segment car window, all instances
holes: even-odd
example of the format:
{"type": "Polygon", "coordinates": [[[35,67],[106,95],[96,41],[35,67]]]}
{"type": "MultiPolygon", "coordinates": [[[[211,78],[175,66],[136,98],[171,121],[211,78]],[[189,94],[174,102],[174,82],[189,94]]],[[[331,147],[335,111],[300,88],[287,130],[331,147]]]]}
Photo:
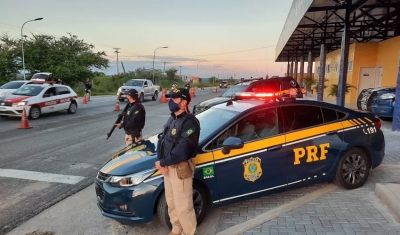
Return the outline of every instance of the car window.
{"type": "Polygon", "coordinates": [[[126,84],[126,86],[137,86],[142,87],[143,81],[133,80],[129,80],[126,84]]]}
{"type": "Polygon", "coordinates": [[[35,96],[39,94],[45,88],[38,86],[23,86],[20,88],[12,94],[18,95],[35,96]]]}
{"type": "Polygon", "coordinates": [[[64,87],[57,87],[57,90],[59,95],[70,94],[70,90],[68,88],[64,87]]]}
{"type": "Polygon", "coordinates": [[[44,98],[47,93],[50,97],[51,97],[56,95],[56,91],[55,87],[52,87],[47,90],[45,92],[43,96],[44,98]]]}
{"type": "Polygon", "coordinates": [[[327,108],[323,108],[323,107],[321,108],[322,112],[324,121],[324,123],[336,121],[338,119],[337,116],[336,110],[331,109],[327,108]]]}
{"type": "Polygon", "coordinates": [[[278,81],[269,81],[267,82],[266,82],[264,86],[265,88],[265,92],[269,93],[270,92],[275,92],[280,91],[280,85],[278,81]]]}
{"type": "Polygon", "coordinates": [[[292,105],[290,106],[282,106],[282,113],[284,120],[285,132],[288,132],[311,127],[323,124],[323,118],[320,106],[304,105],[292,105]]]}
{"type": "Polygon", "coordinates": [[[148,81],[148,85],[151,86],[153,85],[151,81],[148,81]]]}
{"type": "Polygon", "coordinates": [[[265,109],[252,113],[241,119],[236,123],[226,130],[209,145],[208,150],[222,148],[223,146],[223,142],[229,137],[237,137],[243,140],[244,144],[245,143],[274,136],[279,133],[277,115],[276,108],[268,108],[270,109],[265,109]]]}
{"type": "Polygon", "coordinates": [[[282,80],[282,90],[289,90],[291,88],[296,88],[297,86],[297,84],[295,80],[293,79],[288,80],[286,79],[287,80],[282,80]]]}
{"type": "Polygon", "coordinates": [[[148,85],[146,80],[143,85],[148,85]]]}
{"type": "Polygon", "coordinates": [[[264,91],[264,87],[262,83],[257,83],[259,84],[255,84],[251,85],[250,91],[251,90],[253,92],[262,92],[264,91]]]}
{"type": "Polygon", "coordinates": [[[224,93],[223,92],[222,97],[228,97],[230,98],[233,93],[239,92],[243,92],[250,86],[248,85],[236,85],[230,88],[224,93]]]}
{"type": "Polygon", "coordinates": [[[8,83],[7,83],[0,87],[0,89],[17,89],[21,87],[23,85],[24,85],[25,82],[10,82],[8,83]]]}

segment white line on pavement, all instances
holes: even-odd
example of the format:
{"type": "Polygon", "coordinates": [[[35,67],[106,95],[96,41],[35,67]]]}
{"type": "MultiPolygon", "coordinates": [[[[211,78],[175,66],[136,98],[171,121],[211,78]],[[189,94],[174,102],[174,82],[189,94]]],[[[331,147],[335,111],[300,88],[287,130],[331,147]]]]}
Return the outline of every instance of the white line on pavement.
{"type": "Polygon", "coordinates": [[[0,169],[0,177],[4,177],[22,179],[41,181],[58,183],[71,184],[71,185],[76,184],[86,178],[85,177],[68,175],[56,174],[39,172],[29,171],[10,169],[0,169]]]}

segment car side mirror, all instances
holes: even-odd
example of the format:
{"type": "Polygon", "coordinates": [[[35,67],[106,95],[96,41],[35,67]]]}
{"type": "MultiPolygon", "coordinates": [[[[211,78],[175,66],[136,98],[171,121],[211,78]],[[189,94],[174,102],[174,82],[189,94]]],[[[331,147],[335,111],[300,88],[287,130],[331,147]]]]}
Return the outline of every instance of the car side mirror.
{"type": "Polygon", "coordinates": [[[243,140],[239,138],[235,137],[228,137],[223,143],[222,153],[225,154],[229,154],[232,149],[239,149],[243,148],[244,144],[243,140]]]}
{"type": "Polygon", "coordinates": [[[144,84],[143,87],[148,87],[148,85],[146,84],[144,84]]]}

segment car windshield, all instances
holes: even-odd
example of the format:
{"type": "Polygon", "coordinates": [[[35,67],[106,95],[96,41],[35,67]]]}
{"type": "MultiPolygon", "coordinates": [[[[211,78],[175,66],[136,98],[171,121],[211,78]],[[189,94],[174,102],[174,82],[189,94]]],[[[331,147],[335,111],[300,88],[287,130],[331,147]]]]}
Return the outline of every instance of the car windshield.
{"type": "MultiPolygon", "coordinates": [[[[240,114],[239,112],[231,111],[223,109],[213,108],[211,108],[201,113],[196,115],[196,117],[199,121],[201,126],[200,133],[199,142],[203,141],[205,139],[211,135],[211,134],[222,126],[236,117],[240,114]]],[[[157,135],[156,135],[149,138],[147,139],[157,147],[158,142],[158,138],[157,135]]]]}
{"type": "Polygon", "coordinates": [[[223,92],[222,97],[231,97],[233,93],[240,92],[242,92],[246,90],[249,86],[250,85],[237,85],[235,86],[234,86],[229,89],[224,93],[223,92]]]}
{"type": "Polygon", "coordinates": [[[135,86],[142,87],[143,81],[133,80],[131,80],[127,82],[126,85],[127,86],[135,86]]]}
{"type": "Polygon", "coordinates": [[[21,87],[25,82],[14,82],[16,81],[7,83],[0,87],[0,89],[17,89],[21,87]]]}
{"type": "Polygon", "coordinates": [[[22,87],[13,93],[13,94],[18,95],[35,96],[39,94],[44,88],[40,86],[24,86],[22,87]]]}

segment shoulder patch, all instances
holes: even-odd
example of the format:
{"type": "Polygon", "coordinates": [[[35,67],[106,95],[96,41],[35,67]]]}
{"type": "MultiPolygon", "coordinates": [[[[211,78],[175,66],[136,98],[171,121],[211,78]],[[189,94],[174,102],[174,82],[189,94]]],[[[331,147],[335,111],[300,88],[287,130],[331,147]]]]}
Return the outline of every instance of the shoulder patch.
{"type": "Polygon", "coordinates": [[[186,131],[186,135],[189,136],[194,132],[192,128],[191,128],[186,131]]]}
{"type": "Polygon", "coordinates": [[[140,111],[138,110],[134,112],[136,113],[134,114],[136,114],[140,111]]]}

